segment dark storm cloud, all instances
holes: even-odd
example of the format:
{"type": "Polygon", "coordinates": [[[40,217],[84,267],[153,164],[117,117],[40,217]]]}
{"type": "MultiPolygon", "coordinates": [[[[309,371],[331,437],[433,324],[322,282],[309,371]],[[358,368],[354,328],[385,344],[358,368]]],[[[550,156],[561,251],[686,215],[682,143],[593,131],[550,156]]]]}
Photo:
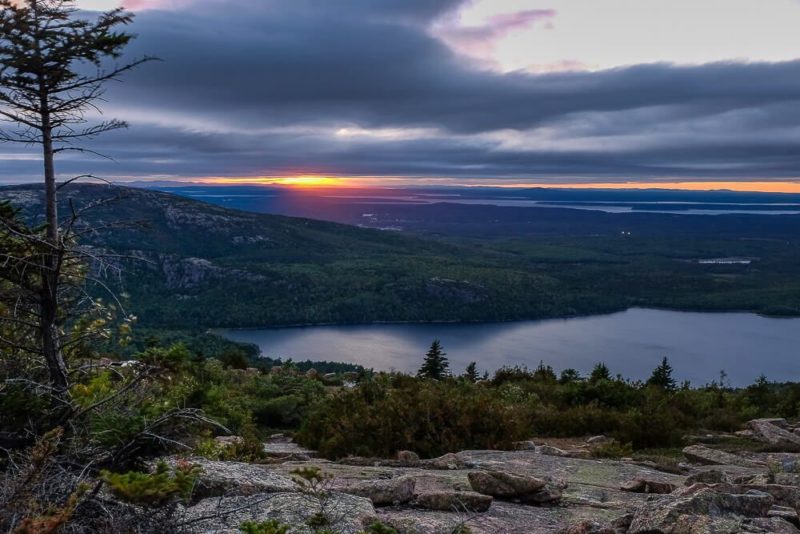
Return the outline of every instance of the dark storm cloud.
{"type": "MultiPolygon", "coordinates": [[[[130,55],[156,54],[165,60],[142,67],[109,92],[108,112],[131,120],[133,129],[98,140],[97,148],[114,156],[118,163],[92,162],[91,166],[113,175],[266,175],[299,170],[345,174],[474,177],[711,177],[732,178],[797,176],[800,137],[800,61],[777,63],[721,63],[697,66],[643,65],[604,71],[535,75],[521,72],[505,74],[481,70],[428,33],[432,22],[456,9],[462,0],[407,0],[293,1],[205,0],[180,11],[146,11],[139,13],[134,29],[140,36],[131,47],[130,55]],[[338,128],[392,129],[396,134],[335,136],[338,128]],[[404,136],[405,129],[424,129],[404,136]]],[[[65,172],[84,172],[87,163],[78,158],[62,163],[65,172]]],[[[16,172],[30,162],[14,161],[2,173],[16,172]]]]}

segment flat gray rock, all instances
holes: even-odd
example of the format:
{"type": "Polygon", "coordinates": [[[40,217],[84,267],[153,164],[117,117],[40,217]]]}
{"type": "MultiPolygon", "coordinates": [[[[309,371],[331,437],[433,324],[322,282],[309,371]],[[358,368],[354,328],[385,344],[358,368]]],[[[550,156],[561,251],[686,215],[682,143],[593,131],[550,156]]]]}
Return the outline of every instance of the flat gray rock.
{"type": "MultiPolygon", "coordinates": [[[[202,470],[197,481],[193,495],[194,499],[223,496],[240,496],[266,493],[289,492],[299,491],[299,487],[291,478],[282,475],[264,465],[224,461],[213,461],[200,457],[193,457],[185,460],[192,464],[199,466],[202,470]]],[[[177,459],[166,459],[167,463],[174,465],[177,459]]]]}
{"type": "Polygon", "coordinates": [[[741,456],[699,445],[692,445],[684,448],[682,451],[684,455],[689,461],[705,465],[734,465],[746,467],[755,467],[763,464],[745,458],[741,456]]]}
{"type": "Polygon", "coordinates": [[[276,493],[270,494],[205,499],[185,510],[183,520],[188,531],[193,533],[240,534],[239,525],[248,521],[263,521],[274,519],[282,523],[292,526],[291,534],[310,534],[315,531],[307,524],[318,513],[324,513],[331,529],[340,534],[357,534],[376,519],[375,511],[370,501],[364,498],[340,493],[331,493],[322,505],[317,499],[301,493],[276,493]]]}

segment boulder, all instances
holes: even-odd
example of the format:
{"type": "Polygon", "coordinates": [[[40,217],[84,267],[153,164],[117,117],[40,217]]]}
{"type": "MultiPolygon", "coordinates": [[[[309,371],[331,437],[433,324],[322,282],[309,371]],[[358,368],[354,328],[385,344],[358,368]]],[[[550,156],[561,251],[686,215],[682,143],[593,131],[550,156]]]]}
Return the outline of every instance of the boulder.
{"type": "Polygon", "coordinates": [[[488,511],[493,501],[492,496],[470,491],[439,491],[419,494],[416,499],[417,506],[430,510],[460,512],[478,512],[482,513],[488,511]]]}
{"type": "Polygon", "coordinates": [[[694,491],[694,485],[684,496],[665,496],[643,504],[635,513],[628,534],[653,534],[657,533],[672,534],[698,534],[708,532],[732,534],[747,531],[744,527],[747,518],[765,518],[773,504],[773,499],[770,495],[759,492],[749,492],[745,494],[736,494],[722,493],[708,487],[701,487],[694,491]]]}
{"type": "Polygon", "coordinates": [[[415,478],[408,476],[402,476],[393,478],[363,481],[349,484],[338,489],[342,492],[367,498],[376,506],[405,504],[414,498],[415,478]]]}
{"type": "Polygon", "coordinates": [[[689,461],[705,465],[732,465],[748,467],[754,467],[762,465],[737,455],[699,445],[692,445],[684,448],[682,452],[689,461]]]}
{"type": "Polygon", "coordinates": [[[547,445],[543,445],[536,448],[537,452],[544,455],[560,457],[569,457],[570,453],[566,451],[552,446],[547,445]]]}
{"type": "Polygon", "coordinates": [[[591,445],[597,445],[607,443],[612,439],[604,435],[597,435],[591,437],[586,440],[587,443],[591,445]]]}
{"type": "Polygon", "coordinates": [[[747,425],[749,428],[751,424],[770,424],[778,427],[784,429],[789,430],[790,426],[785,418],[761,418],[748,421],[747,425]]]}
{"type": "Polygon", "coordinates": [[[775,473],[773,477],[776,484],[791,486],[800,486],[800,474],[791,472],[792,473],[783,472],[775,473]]]}
{"type": "Polygon", "coordinates": [[[263,444],[263,448],[265,455],[271,458],[278,458],[287,461],[306,461],[317,456],[316,451],[310,450],[300,446],[290,438],[280,434],[274,434],[263,444]]]}
{"type": "Polygon", "coordinates": [[[789,507],[779,506],[775,505],[768,513],[768,517],[775,517],[780,518],[796,526],[800,526],[800,518],[798,517],[798,513],[796,509],[789,507]]]}
{"type": "Polygon", "coordinates": [[[513,474],[499,471],[475,471],[468,474],[469,483],[473,490],[500,499],[520,502],[526,504],[543,504],[555,502],[561,498],[564,485],[549,481],[529,476],[513,474]]]}
{"type": "Polygon", "coordinates": [[[742,484],[733,486],[742,492],[756,491],[765,493],[771,495],[777,505],[789,507],[795,509],[800,508],[800,488],[796,486],[790,486],[778,484],[742,484]]]}
{"type": "MultiPolygon", "coordinates": [[[[243,496],[257,494],[299,491],[299,486],[291,479],[276,473],[261,465],[226,461],[213,461],[198,457],[187,459],[189,463],[199,466],[202,470],[196,483],[193,493],[193,499],[203,499],[208,497],[229,496],[243,496]]],[[[168,458],[167,462],[173,466],[177,460],[168,458]]]]}
{"type": "Polygon", "coordinates": [[[673,492],[676,488],[676,486],[670,483],[651,480],[642,478],[638,478],[630,481],[620,487],[622,491],[637,493],[660,494],[668,494],[673,492]]]}
{"type": "Polygon", "coordinates": [[[535,505],[548,505],[557,503],[562,499],[563,491],[567,484],[559,483],[548,483],[542,490],[524,496],[519,499],[521,503],[535,505]]]}
{"type": "Polygon", "coordinates": [[[769,517],[767,518],[754,518],[743,521],[744,529],[741,531],[749,534],[753,533],[776,534],[799,534],[800,530],[792,524],[784,519],[779,517],[769,517]]]}
{"type": "Polygon", "coordinates": [[[687,477],[684,483],[687,486],[691,486],[697,483],[714,484],[724,483],[728,482],[728,477],[726,473],[718,469],[709,469],[709,470],[697,472],[687,477]]]}
{"type": "Polygon", "coordinates": [[[525,441],[518,441],[513,443],[514,450],[519,450],[536,451],[537,445],[533,441],[529,440],[525,441]]]}
{"type": "Polygon", "coordinates": [[[411,467],[417,467],[420,463],[420,458],[418,454],[412,451],[403,450],[397,452],[397,461],[406,466],[411,467]]]}
{"type": "Polygon", "coordinates": [[[343,534],[357,534],[363,532],[365,527],[378,519],[371,502],[366,498],[335,492],[329,494],[323,506],[315,502],[313,497],[300,493],[281,493],[204,499],[195,505],[185,510],[183,521],[191,524],[192,532],[237,533],[241,524],[247,521],[261,522],[274,519],[282,523],[294,526],[291,533],[312,533],[312,529],[305,527],[311,518],[323,511],[332,531],[343,534]]]}
{"type": "Polygon", "coordinates": [[[462,469],[468,467],[465,461],[461,459],[458,455],[452,453],[448,453],[442,456],[422,462],[423,465],[433,469],[444,470],[453,470],[462,469]]]}
{"type": "Polygon", "coordinates": [[[497,471],[476,471],[468,473],[468,478],[472,489],[480,493],[503,499],[509,499],[537,492],[541,490],[547,485],[547,481],[537,478],[526,476],[513,474],[497,471]]]}
{"type": "Polygon", "coordinates": [[[748,422],[748,427],[753,433],[754,438],[782,451],[788,451],[795,452],[800,451],[800,436],[796,435],[789,431],[765,419],[756,419],[748,422]]]}

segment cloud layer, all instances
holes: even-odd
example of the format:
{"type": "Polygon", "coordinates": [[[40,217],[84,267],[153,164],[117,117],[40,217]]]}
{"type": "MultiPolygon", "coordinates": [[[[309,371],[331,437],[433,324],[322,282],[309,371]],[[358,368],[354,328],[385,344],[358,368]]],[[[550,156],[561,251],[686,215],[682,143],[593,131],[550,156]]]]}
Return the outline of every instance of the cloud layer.
{"type": "MultiPolygon", "coordinates": [[[[525,72],[498,73],[455,52],[432,28],[458,10],[463,0],[291,0],[199,0],[187,4],[139,11],[133,30],[140,36],[129,49],[131,57],[155,53],[165,61],[144,66],[110,89],[105,113],[130,121],[132,129],[93,141],[92,148],[111,155],[117,162],[90,160],[75,156],[60,163],[64,174],[91,171],[117,177],[171,176],[175,177],[281,175],[299,173],[546,181],[690,179],[787,179],[800,175],[800,61],[773,63],[730,62],[691,66],[648,64],[594,72],[582,71],[536,74],[525,72]]],[[[545,23],[558,17],[557,11],[528,10],[495,17],[485,26],[452,31],[450,39],[467,40],[475,46],[489,46],[499,34],[521,28],[541,32],[545,23]]],[[[16,147],[0,146],[0,181],[36,176],[38,165],[16,147]]]]}

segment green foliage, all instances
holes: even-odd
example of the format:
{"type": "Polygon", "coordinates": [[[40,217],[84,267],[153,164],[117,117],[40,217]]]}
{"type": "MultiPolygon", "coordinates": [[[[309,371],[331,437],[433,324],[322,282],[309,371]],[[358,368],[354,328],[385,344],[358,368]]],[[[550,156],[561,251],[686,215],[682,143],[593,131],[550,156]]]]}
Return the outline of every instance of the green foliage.
{"type": "Polygon", "coordinates": [[[245,352],[234,349],[227,350],[217,357],[223,364],[224,368],[228,369],[230,368],[242,370],[246,369],[250,366],[250,362],[245,352]]]}
{"type": "Polygon", "coordinates": [[[392,527],[385,524],[379,521],[375,521],[368,526],[364,531],[363,534],[398,534],[398,531],[392,527]]]}
{"type": "Polygon", "coordinates": [[[618,459],[632,456],[634,451],[632,445],[629,443],[621,444],[614,440],[604,443],[592,448],[591,452],[593,457],[598,458],[605,458],[618,459]]]}
{"type": "Polygon", "coordinates": [[[666,357],[664,357],[661,363],[655,368],[647,382],[648,385],[655,386],[667,391],[673,391],[678,387],[672,375],[673,370],[666,357]]]}
{"type": "Polygon", "coordinates": [[[201,439],[194,449],[194,454],[201,457],[216,461],[233,461],[249,463],[259,463],[264,461],[269,457],[264,450],[263,441],[259,438],[254,429],[249,429],[240,439],[229,443],[219,443],[215,440],[210,438],[201,439]]]}
{"type": "Polygon", "coordinates": [[[190,358],[190,354],[187,348],[182,344],[178,343],[165,349],[160,347],[152,347],[137,355],[137,360],[146,364],[164,368],[173,371],[179,371],[184,369],[190,358]]]}
{"type": "Polygon", "coordinates": [[[598,381],[605,380],[607,381],[611,379],[610,371],[608,367],[602,362],[600,362],[595,365],[590,375],[589,380],[592,383],[597,383],[598,381]]]}
{"type": "Polygon", "coordinates": [[[239,527],[239,530],[244,534],[287,534],[290,528],[290,526],[282,524],[279,521],[272,519],[260,522],[250,521],[242,523],[239,527]]]}
{"type": "Polygon", "coordinates": [[[435,380],[441,380],[449,375],[449,363],[445,353],[443,351],[439,339],[433,341],[430,348],[426,354],[422,365],[418,372],[418,377],[427,378],[435,380]]]}
{"type": "Polygon", "coordinates": [[[223,363],[216,359],[211,359],[193,364],[188,371],[186,401],[191,406],[201,408],[237,435],[265,433],[271,430],[291,430],[299,427],[310,405],[325,394],[325,387],[320,381],[311,379],[302,374],[291,371],[265,374],[254,370],[225,369],[223,363]]]}
{"type": "Polygon", "coordinates": [[[581,380],[580,374],[576,369],[569,368],[562,371],[559,377],[559,381],[562,385],[565,384],[581,380]]]}
{"type": "Polygon", "coordinates": [[[480,378],[477,370],[477,365],[474,361],[469,363],[465,370],[464,377],[467,380],[473,383],[477,382],[480,378]]]}
{"type": "Polygon", "coordinates": [[[319,488],[322,484],[331,479],[331,477],[325,473],[317,466],[306,466],[294,469],[291,472],[296,481],[306,488],[311,489],[319,488]]]}
{"type": "Polygon", "coordinates": [[[173,501],[177,498],[187,502],[190,498],[196,481],[201,471],[199,467],[183,462],[178,462],[174,469],[170,469],[166,462],[160,461],[153,473],[131,471],[124,473],[113,473],[105,470],[101,472],[101,479],[108,485],[111,492],[117,497],[127,502],[138,505],[155,508],[163,506],[173,501]]]}
{"type": "Polygon", "coordinates": [[[424,456],[437,456],[447,452],[469,448],[510,448],[512,442],[528,437],[527,421],[532,406],[523,400],[508,401],[498,396],[495,391],[466,381],[454,380],[434,381],[401,375],[380,375],[352,389],[342,390],[322,399],[309,413],[296,437],[303,444],[319,451],[325,457],[336,458],[350,455],[390,457],[399,450],[412,449],[424,456]]]}
{"type": "Polygon", "coordinates": [[[545,382],[555,382],[557,379],[556,375],[552,367],[548,365],[545,365],[543,361],[540,361],[540,364],[534,372],[532,377],[534,381],[545,382]]]}

